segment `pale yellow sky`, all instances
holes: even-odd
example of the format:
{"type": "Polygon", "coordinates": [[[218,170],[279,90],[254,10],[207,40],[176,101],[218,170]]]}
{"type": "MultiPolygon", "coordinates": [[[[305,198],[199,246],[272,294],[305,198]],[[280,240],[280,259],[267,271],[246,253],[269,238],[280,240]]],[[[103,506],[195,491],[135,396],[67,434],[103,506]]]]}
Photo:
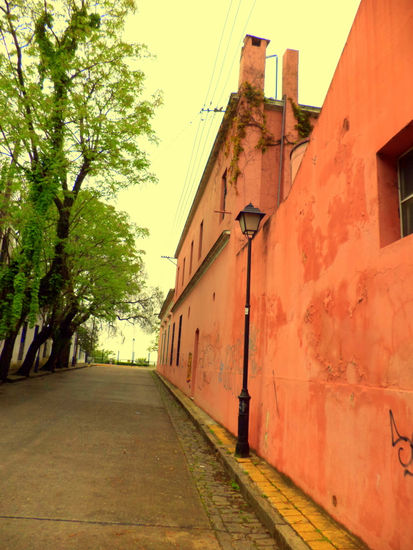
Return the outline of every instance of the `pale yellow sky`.
{"type": "MultiPolygon", "coordinates": [[[[299,49],[299,102],[321,107],[361,0],[291,0],[284,2],[273,0],[211,0],[207,3],[194,0],[137,0],[139,12],[128,20],[126,35],[128,40],[145,43],[157,59],[142,64],[147,77],[147,91],[163,89],[164,105],[158,111],[154,124],[160,143],[158,147],[148,147],[152,161],[152,171],[157,175],[159,182],[156,186],[147,186],[128,190],[119,196],[117,207],[128,212],[135,223],[149,228],[151,236],[138,246],[146,250],[146,262],[150,285],[160,286],[165,293],[174,286],[175,268],[169,260],[161,259],[162,255],[174,255],[181,231],[221,119],[221,115],[199,112],[204,107],[225,107],[230,93],[236,91],[240,50],[245,33],[255,35],[271,40],[266,55],[278,54],[280,76],[282,68],[281,59],[286,48],[299,49]]],[[[122,325],[119,337],[109,339],[103,334],[104,346],[127,360],[131,358],[133,337],[135,357],[146,357],[150,339],[136,329],[122,325]]],[[[267,60],[266,77],[266,97],[275,97],[275,58],[267,60]]],[[[281,81],[279,76],[278,85],[280,91],[281,81]]]]}

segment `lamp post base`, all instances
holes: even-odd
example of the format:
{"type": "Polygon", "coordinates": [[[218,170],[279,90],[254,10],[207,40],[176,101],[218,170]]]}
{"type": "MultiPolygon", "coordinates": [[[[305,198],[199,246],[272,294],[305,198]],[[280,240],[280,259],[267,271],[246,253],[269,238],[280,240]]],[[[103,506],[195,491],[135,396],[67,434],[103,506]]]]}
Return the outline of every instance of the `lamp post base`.
{"type": "Polygon", "coordinates": [[[241,458],[245,458],[249,456],[249,444],[248,440],[249,418],[249,406],[250,396],[247,389],[243,388],[239,396],[238,434],[237,442],[236,444],[235,455],[241,458]]]}

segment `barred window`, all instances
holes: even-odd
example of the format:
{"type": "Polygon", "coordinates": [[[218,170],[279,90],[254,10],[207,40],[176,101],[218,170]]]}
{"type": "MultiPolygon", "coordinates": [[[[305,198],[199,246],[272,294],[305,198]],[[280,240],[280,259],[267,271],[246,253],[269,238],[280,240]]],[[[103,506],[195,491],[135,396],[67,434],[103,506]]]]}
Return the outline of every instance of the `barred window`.
{"type": "Polygon", "coordinates": [[[399,191],[400,207],[401,235],[403,237],[413,233],[413,149],[399,157],[398,162],[399,191]]]}

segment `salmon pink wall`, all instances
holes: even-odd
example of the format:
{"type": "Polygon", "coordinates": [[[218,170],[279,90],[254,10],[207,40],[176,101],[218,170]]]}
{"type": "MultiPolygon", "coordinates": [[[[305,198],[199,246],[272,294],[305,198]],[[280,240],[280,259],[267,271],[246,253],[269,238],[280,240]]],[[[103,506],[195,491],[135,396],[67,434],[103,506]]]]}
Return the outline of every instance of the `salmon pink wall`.
{"type": "MultiPolygon", "coordinates": [[[[219,182],[224,169],[229,168],[232,126],[225,135],[179,251],[179,263],[185,255],[201,218],[208,224],[206,254],[226,229],[229,233],[224,245],[190,290],[173,304],[171,322],[183,317],[180,366],[158,365],[159,369],[209,413],[235,434],[237,427],[237,397],[241,388],[246,252],[245,240],[234,219],[240,209],[251,201],[268,214],[253,242],[249,390],[251,395],[250,444],[260,455],[289,477],[329,512],[375,550],[407,550],[413,547],[413,435],[413,234],[400,239],[396,157],[413,146],[413,97],[410,92],[413,87],[413,3],[409,0],[363,0],[320,114],[291,187],[289,156],[291,145],[285,150],[280,207],[276,205],[282,115],[278,104],[267,104],[266,112],[275,143],[264,152],[254,147],[255,134],[247,132],[241,177],[228,196],[228,209],[233,213],[222,222],[211,212],[219,200],[219,182]],[[198,359],[195,372],[187,369],[199,329],[198,359]]],[[[284,76],[286,100],[294,91],[294,54],[288,54],[291,72],[284,76]]],[[[290,142],[297,141],[292,110],[288,107],[285,120],[290,142]]],[[[242,67],[247,67],[250,44],[247,39],[242,67]]],[[[257,62],[257,49],[250,62],[257,62]]]]}

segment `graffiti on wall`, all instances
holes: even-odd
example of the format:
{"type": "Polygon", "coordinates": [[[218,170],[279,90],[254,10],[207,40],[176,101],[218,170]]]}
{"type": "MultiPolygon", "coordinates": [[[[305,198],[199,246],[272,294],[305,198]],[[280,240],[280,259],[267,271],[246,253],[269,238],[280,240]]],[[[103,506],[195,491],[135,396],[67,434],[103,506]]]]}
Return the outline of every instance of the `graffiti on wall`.
{"type": "Polygon", "coordinates": [[[188,384],[189,383],[190,383],[192,379],[192,354],[191,351],[188,355],[187,372],[186,380],[188,384]]]}
{"type": "MultiPolygon", "coordinates": [[[[218,382],[227,390],[236,395],[238,395],[240,388],[239,386],[243,368],[243,360],[244,342],[242,338],[238,338],[232,345],[227,345],[221,355],[221,359],[219,365],[218,382]]],[[[250,331],[249,350],[249,379],[251,380],[261,373],[261,368],[255,359],[257,332],[253,326],[250,331]]]]}
{"type": "Polygon", "coordinates": [[[196,376],[196,382],[197,389],[201,390],[204,387],[210,385],[214,366],[217,364],[217,347],[215,344],[207,343],[201,347],[199,353],[199,361],[198,359],[199,366],[199,370],[200,376],[196,376]]]}
{"type": "Polygon", "coordinates": [[[219,364],[218,380],[219,384],[222,384],[225,389],[234,393],[234,379],[241,371],[242,364],[241,363],[241,356],[242,348],[240,338],[232,345],[225,346],[226,347],[219,364]]]}
{"type": "Polygon", "coordinates": [[[411,440],[407,437],[400,434],[397,428],[392,410],[389,410],[390,418],[390,423],[392,442],[392,447],[397,447],[398,457],[400,465],[404,468],[404,476],[413,476],[413,433],[411,440]]]}
{"type": "MultiPolygon", "coordinates": [[[[240,389],[240,377],[242,376],[243,360],[243,340],[241,337],[237,339],[230,345],[222,347],[220,342],[219,335],[215,335],[212,341],[206,342],[200,348],[199,352],[198,367],[200,375],[196,377],[196,384],[198,391],[216,381],[228,391],[237,396],[240,389]]],[[[259,375],[261,371],[261,367],[255,359],[256,343],[256,332],[253,328],[250,333],[249,353],[249,379],[253,379],[259,375]]]]}

